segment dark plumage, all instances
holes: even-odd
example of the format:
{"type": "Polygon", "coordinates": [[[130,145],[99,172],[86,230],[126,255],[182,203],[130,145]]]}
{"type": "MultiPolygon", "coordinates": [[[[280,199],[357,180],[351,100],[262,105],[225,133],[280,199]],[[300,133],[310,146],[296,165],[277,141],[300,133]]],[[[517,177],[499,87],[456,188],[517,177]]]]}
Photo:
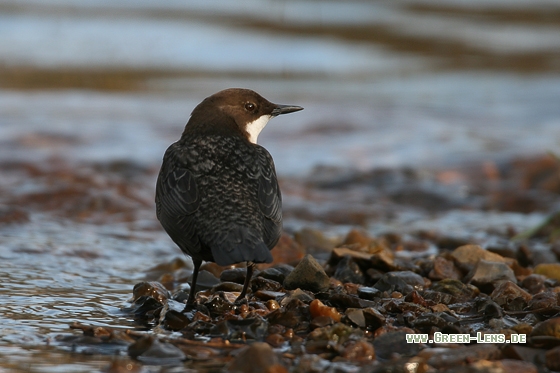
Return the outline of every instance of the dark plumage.
{"type": "Polygon", "coordinates": [[[180,139],[169,147],[165,153],[156,186],[156,214],[164,229],[184,253],[192,257],[194,264],[194,270],[188,304],[194,303],[197,275],[202,261],[212,261],[220,265],[229,265],[241,262],[248,262],[246,281],[242,292],[238,299],[244,298],[253,270],[253,263],[272,262],[270,251],[279,240],[282,228],[281,195],[272,158],[266,149],[256,144],[257,136],[270,118],[282,114],[302,110],[300,106],[278,105],[271,103],[253,91],[245,89],[227,89],[205,99],[193,111],[180,139]]]}

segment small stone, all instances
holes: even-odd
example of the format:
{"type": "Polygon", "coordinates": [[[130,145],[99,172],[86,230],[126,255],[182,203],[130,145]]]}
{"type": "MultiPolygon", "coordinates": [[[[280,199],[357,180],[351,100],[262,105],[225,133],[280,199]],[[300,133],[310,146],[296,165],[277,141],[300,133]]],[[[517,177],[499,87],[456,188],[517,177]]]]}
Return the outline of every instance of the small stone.
{"type": "Polygon", "coordinates": [[[539,264],[534,268],[534,272],[535,274],[539,274],[547,277],[548,278],[560,281],[560,263],[542,263],[544,264],[539,264]]]}
{"type": "Polygon", "coordinates": [[[285,368],[281,366],[278,357],[274,352],[269,344],[264,342],[255,342],[248,346],[243,348],[228,365],[226,371],[230,372],[253,373],[272,372],[270,371],[281,372],[287,372],[285,368]]]}
{"type": "Polygon", "coordinates": [[[332,318],[335,322],[339,322],[341,318],[341,314],[337,311],[335,307],[329,307],[325,305],[319,300],[315,298],[310,304],[309,310],[312,317],[315,318],[320,316],[324,316],[332,318]]]}
{"type": "MultiPolygon", "coordinates": [[[[495,301],[498,305],[502,306],[506,306],[516,299],[521,298],[526,304],[531,300],[532,296],[528,293],[512,282],[506,281],[499,284],[494,291],[490,294],[490,298],[495,301]]],[[[504,307],[508,310],[510,308],[504,307]]]]}
{"type": "Polygon", "coordinates": [[[365,325],[369,330],[375,330],[385,325],[387,319],[378,310],[372,307],[362,309],[363,313],[365,325]]]}
{"type": "Polygon", "coordinates": [[[517,283],[513,270],[504,263],[500,262],[493,262],[482,259],[476,263],[476,264],[469,274],[467,276],[467,282],[471,283],[479,288],[486,287],[493,289],[497,282],[507,280],[511,281],[513,283],[517,283]]]}
{"type": "Polygon", "coordinates": [[[262,270],[256,277],[261,277],[281,283],[283,283],[286,277],[293,271],[294,267],[287,264],[279,264],[279,265],[262,270]]]}
{"type": "Polygon", "coordinates": [[[347,235],[344,240],[343,244],[346,245],[356,245],[363,248],[367,248],[372,240],[371,238],[367,236],[367,234],[363,232],[356,229],[352,229],[347,235]]]}
{"type": "Polygon", "coordinates": [[[299,243],[286,234],[282,234],[278,242],[271,252],[273,259],[272,263],[263,263],[257,264],[257,268],[262,270],[266,268],[272,267],[276,267],[283,264],[289,264],[294,263],[300,261],[304,257],[305,253],[305,248],[299,243]]]}
{"type": "Polygon", "coordinates": [[[425,283],[423,277],[413,272],[406,271],[387,272],[374,286],[377,290],[390,292],[397,291],[403,294],[407,294],[414,290],[423,290],[425,283]]]}
{"type": "Polygon", "coordinates": [[[180,349],[169,343],[163,343],[153,336],[147,336],[138,340],[128,347],[128,354],[132,357],[145,362],[154,363],[158,363],[176,361],[182,360],[186,358],[185,354],[180,349]]]}
{"type": "Polygon", "coordinates": [[[375,288],[369,287],[359,287],[357,293],[358,297],[362,299],[371,300],[372,300],[381,296],[382,292],[379,290],[375,288]]]}
{"type": "Polygon", "coordinates": [[[363,309],[350,308],[345,311],[345,313],[346,317],[355,325],[363,329],[366,325],[364,313],[363,309]]]}
{"type": "Polygon", "coordinates": [[[559,346],[550,350],[545,353],[545,361],[546,367],[552,371],[560,371],[560,346],[559,346]]]}
{"type": "Polygon", "coordinates": [[[345,347],[341,354],[342,357],[351,361],[365,362],[375,360],[375,350],[372,344],[363,339],[356,341],[352,341],[348,344],[345,347]]]}
{"type": "Polygon", "coordinates": [[[420,344],[411,344],[407,343],[406,336],[409,333],[405,331],[395,331],[391,332],[388,332],[377,337],[373,340],[373,344],[377,357],[384,360],[392,359],[394,355],[399,356],[415,356],[421,349],[420,344]]]}
{"type": "Polygon", "coordinates": [[[557,318],[552,318],[544,321],[536,325],[531,333],[531,337],[540,336],[548,336],[560,339],[560,317],[555,317],[557,318]]]}
{"type": "Polygon", "coordinates": [[[552,309],[558,306],[558,294],[551,291],[547,291],[534,295],[532,299],[528,302],[528,309],[533,310],[537,310],[552,309]]]}
{"type": "Polygon", "coordinates": [[[476,344],[452,349],[436,354],[428,359],[427,364],[441,371],[448,371],[446,369],[465,364],[466,362],[473,363],[483,360],[493,360],[498,359],[501,355],[500,350],[497,345],[491,344],[476,344]]]}
{"type": "Polygon", "coordinates": [[[349,256],[344,256],[338,263],[333,277],[334,277],[344,283],[349,283],[360,284],[364,282],[364,275],[360,268],[354,260],[349,256]]]}
{"type": "Polygon", "coordinates": [[[159,282],[151,281],[153,282],[142,282],[135,285],[133,289],[133,301],[135,301],[139,298],[143,296],[147,296],[153,298],[160,303],[164,304],[170,297],[169,291],[159,282]]]}
{"type": "Polygon", "coordinates": [[[303,246],[307,251],[316,252],[329,252],[336,246],[334,241],[325,237],[321,231],[305,228],[300,231],[296,232],[294,236],[296,242],[303,246]]]}
{"type": "Polygon", "coordinates": [[[468,271],[472,270],[473,268],[479,260],[484,260],[496,262],[502,262],[507,264],[511,264],[515,261],[510,258],[505,258],[497,254],[488,251],[484,249],[478,245],[464,245],[454,250],[451,254],[451,256],[459,268],[468,271]]]}
{"type": "Polygon", "coordinates": [[[537,274],[530,274],[524,278],[521,282],[521,286],[527,290],[531,294],[536,294],[542,292],[546,289],[545,282],[547,278],[545,276],[537,274]]]}
{"type": "Polygon", "coordinates": [[[455,266],[453,262],[442,257],[438,255],[435,259],[433,263],[433,267],[428,276],[431,280],[453,279],[458,280],[462,278],[461,273],[455,266]]]}
{"type": "Polygon", "coordinates": [[[329,286],[329,278],[319,263],[310,255],[306,255],[294,269],[286,278],[284,282],[284,287],[287,289],[294,289],[299,288],[315,292],[319,292],[327,290],[329,286]]]}
{"type": "MultiPolygon", "coordinates": [[[[480,293],[479,289],[472,285],[468,284],[464,284],[458,280],[446,279],[441,281],[434,284],[431,289],[432,291],[446,293],[451,295],[458,301],[470,300],[480,293]]],[[[425,299],[428,299],[425,294],[425,299]]]]}
{"type": "Polygon", "coordinates": [[[223,282],[231,282],[240,284],[244,284],[247,269],[245,268],[232,268],[222,271],[222,272],[220,276],[220,281],[223,282]]]}

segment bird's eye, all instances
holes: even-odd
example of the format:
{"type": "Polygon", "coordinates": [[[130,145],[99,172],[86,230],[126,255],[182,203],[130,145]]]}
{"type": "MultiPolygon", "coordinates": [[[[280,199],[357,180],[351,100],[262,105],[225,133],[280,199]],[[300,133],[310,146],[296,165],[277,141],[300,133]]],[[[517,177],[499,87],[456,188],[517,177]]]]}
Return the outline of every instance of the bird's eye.
{"type": "Polygon", "coordinates": [[[245,109],[250,112],[254,111],[256,107],[255,104],[251,103],[246,103],[245,105],[245,109]]]}

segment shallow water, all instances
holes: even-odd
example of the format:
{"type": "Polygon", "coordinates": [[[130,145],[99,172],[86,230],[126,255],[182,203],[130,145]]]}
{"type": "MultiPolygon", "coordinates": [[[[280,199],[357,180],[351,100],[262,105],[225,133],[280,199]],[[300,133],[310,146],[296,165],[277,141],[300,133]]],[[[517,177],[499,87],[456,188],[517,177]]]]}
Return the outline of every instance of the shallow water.
{"type": "Polygon", "coordinates": [[[471,240],[487,239],[490,232],[503,232],[508,226],[521,230],[540,222],[547,210],[531,214],[451,210],[436,213],[412,208],[393,209],[358,187],[341,190],[312,190],[306,183],[319,165],[339,176],[350,170],[364,172],[381,167],[397,168],[408,166],[421,173],[483,162],[496,163],[557,150],[560,139],[560,8],[555,1],[502,1],[474,3],[461,1],[352,2],[268,1],[219,2],[145,1],[131,3],[62,0],[58,1],[3,1],[0,5],[0,208],[0,370],[19,372],[55,372],[104,370],[114,357],[72,353],[55,338],[68,333],[71,322],[129,328],[136,326],[120,309],[130,296],[134,284],[144,279],[150,267],[181,255],[156,223],[152,208],[155,177],[164,149],[178,137],[193,107],[206,96],[226,87],[239,86],[253,88],[274,102],[305,106],[305,111],[273,120],[258,139],[273,155],[285,192],[286,230],[292,232],[310,225],[332,235],[345,234],[356,222],[324,218],[327,214],[345,216],[368,209],[363,227],[375,234],[384,232],[443,231],[471,240]]]}

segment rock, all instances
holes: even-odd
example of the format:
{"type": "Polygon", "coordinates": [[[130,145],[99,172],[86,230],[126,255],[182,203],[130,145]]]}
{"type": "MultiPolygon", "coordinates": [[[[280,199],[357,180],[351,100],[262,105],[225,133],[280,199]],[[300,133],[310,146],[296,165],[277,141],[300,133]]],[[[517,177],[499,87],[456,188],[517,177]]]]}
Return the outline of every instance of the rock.
{"type": "Polygon", "coordinates": [[[137,301],[140,297],[145,296],[153,298],[161,304],[165,304],[170,297],[169,291],[161,284],[158,282],[151,281],[153,282],[142,282],[135,285],[133,289],[133,296],[132,300],[137,301]]]}
{"type": "Polygon", "coordinates": [[[547,291],[534,295],[532,299],[528,302],[528,309],[533,310],[540,310],[549,309],[551,310],[558,306],[558,294],[551,291],[547,291]]]}
{"type": "Polygon", "coordinates": [[[362,248],[367,248],[372,240],[371,238],[367,236],[367,234],[363,232],[356,229],[352,229],[347,235],[344,240],[342,245],[355,245],[362,248]]]}
{"type": "Polygon", "coordinates": [[[329,278],[319,263],[310,255],[306,255],[294,269],[286,278],[284,282],[284,287],[287,289],[294,289],[299,288],[315,292],[319,292],[327,290],[329,286],[329,278]]]}
{"type": "Polygon", "coordinates": [[[547,351],[545,354],[545,361],[546,367],[552,371],[560,371],[560,346],[559,346],[547,351]]]}
{"type": "Polygon", "coordinates": [[[473,298],[480,293],[479,289],[472,285],[468,284],[464,284],[457,280],[447,279],[436,283],[431,287],[431,291],[436,292],[446,293],[452,295],[456,301],[462,301],[469,300],[473,298]]]}
{"type": "Polygon", "coordinates": [[[525,305],[531,300],[532,296],[528,293],[512,282],[506,281],[499,284],[490,295],[490,298],[496,302],[499,305],[503,307],[507,310],[514,310],[508,307],[516,298],[521,298],[525,304],[525,305]]]}
{"type": "Polygon", "coordinates": [[[484,260],[496,262],[501,262],[510,265],[515,261],[510,258],[505,258],[497,254],[488,251],[484,249],[478,245],[464,245],[454,250],[451,254],[451,256],[459,268],[465,271],[471,271],[476,264],[480,260],[484,260]]]}
{"type": "Polygon", "coordinates": [[[363,328],[366,326],[365,317],[363,309],[349,308],[345,311],[346,318],[350,321],[355,325],[361,328],[363,328]]]}
{"type": "Polygon", "coordinates": [[[228,365],[226,371],[234,373],[269,373],[273,372],[278,373],[287,371],[280,363],[278,357],[274,352],[269,344],[264,342],[255,342],[248,346],[243,348],[228,365]]]}
{"type": "Polygon", "coordinates": [[[230,268],[222,271],[220,275],[220,281],[223,282],[231,282],[240,284],[244,284],[247,269],[245,268],[230,268]]]}
{"type": "Polygon", "coordinates": [[[352,341],[345,345],[344,349],[341,354],[341,357],[348,360],[353,361],[364,363],[364,362],[371,361],[375,359],[375,351],[373,345],[366,340],[362,339],[357,341],[352,341]]]}
{"type": "Polygon", "coordinates": [[[534,327],[532,332],[530,335],[531,337],[542,336],[548,336],[560,339],[560,317],[556,317],[544,321],[538,324],[534,327]]]}
{"type": "Polygon", "coordinates": [[[466,364],[467,362],[471,364],[478,361],[485,360],[493,360],[498,359],[501,355],[500,351],[497,345],[491,344],[477,344],[446,350],[434,355],[428,359],[427,363],[438,370],[445,371],[453,367],[466,364]]]}
{"type": "Polygon", "coordinates": [[[382,292],[379,290],[375,288],[369,287],[359,287],[357,293],[358,297],[362,299],[371,300],[380,297],[382,292]]]}
{"type": "Polygon", "coordinates": [[[537,274],[545,276],[548,278],[560,281],[560,263],[544,263],[542,264],[538,264],[534,269],[534,273],[537,274]]]}
{"type": "Polygon", "coordinates": [[[453,262],[442,257],[439,256],[434,259],[432,270],[429,272],[428,277],[432,280],[454,279],[457,280],[461,279],[462,276],[460,271],[456,268],[453,262]]]}
{"type": "Polygon", "coordinates": [[[300,231],[295,233],[295,241],[304,247],[307,251],[314,252],[330,252],[336,245],[334,241],[325,237],[322,232],[315,230],[305,228],[300,231]]]}
{"type": "Polygon", "coordinates": [[[377,357],[384,360],[392,359],[396,356],[415,356],[421,349],[421,344],[413,344],[407,343],[406,336],[409,333],[405,331],[393,331],[380,335],[373,340],[373,344],[377,357]]]}
{"type": "Polygon", "coordinates": [[[162,343],[154,336],[148,336],[141,338],[128,347],[128,353],[130,356],[146,363],[155,364],[161,364],[165,363],[178,362],[186,358],[186,356],[180,349],[169,343],[162,343]]]}
{"type": "Polygon", "coordinates": [[[279,264],[279,265],[262,270],[256,277],[261,277],[266,279],[275,281],[282,284],[287,276],[293,271],[294,267],[287,264],[279,264]]]}
{"type": "Polygon", "coordinates": [[[265,269],[271,267],[276,267],[282,264],[289,264],[296,263],[304,257],[305,253],[305,248],[299,243],[286,234],[282,234],[281,238],[271,252],[273,259],[273,263],[261,263],[256,266],[260,269],[265,269]]]}
{"type": "Polygon", "coordinates": [[[315,318],[320,316],[324,316],[332,318],[335,322],[339,322],[341,318],[341,314],[333,307],[329,307],[325,305],[319,300],[315,298],[310,304],[309,310],[312,317],[315,318]]]}
{"type": "Polygon", "coordinates": [[[360,268],[354,260],[349,256],[344,256],[338,263],[333,277],[334,277],[344,283],[349,283],[362,284],[364,281],[364,275],[360,268]]]}
{"type": "Polygon", "coordinates": [[[364,321],[367,328],[371,330],[375,330],[385,325],[386,319],[376,308],[371,307],[365,308],[363,310],[364,321]]]}
{"type": "Polygon", "coordinates": [[[396,271],[394,272],[389,272],[382,276],[381,278],[373,287],[379,290],[389,292],[397,291],[403,294],[407,294],[414,290],[423,290],[425,283],[423,277],[413,272],[407,271],[396,271]]]}
{"type": "Polygon", "coordinates": [[[497,361],[481,360],[477,361],[470,365],[466,368],[457,372],[466,373],[487,373],[491,372],[496,373],[537,373],[538,371],[535,365],[529,362],[505,359],[497,361]]]}
{"type": "Polygon", "coordinates": [[[517,282],[516,278],[512,269],[502,262],[493,262],[482,259],[476,263],[476,264],[467,276],[467,282],[471,283],[479,288],[490,288],[490,290],[494,289],[499,281],[509,280],[513,283],[517,282]]]}
{"type": "Polygon", "coordinates": [[[268,322],[264,319],[260,317],[252,317],[239,320],[234,319],[226,320],[217,323],[211,331],[211,334],[216,335],[231,341],[262,340],[265,336],[268,329],[268,322]]]}
{"type": "Polygon", "coordinates": [[[545,276],[537,274],[530,274],[524,278],[521,282],[521,286],[526,289],[529,293],[534,295],[538,293],[542,292],[546,289],[545,282],[547,278],[545,276]]]}

